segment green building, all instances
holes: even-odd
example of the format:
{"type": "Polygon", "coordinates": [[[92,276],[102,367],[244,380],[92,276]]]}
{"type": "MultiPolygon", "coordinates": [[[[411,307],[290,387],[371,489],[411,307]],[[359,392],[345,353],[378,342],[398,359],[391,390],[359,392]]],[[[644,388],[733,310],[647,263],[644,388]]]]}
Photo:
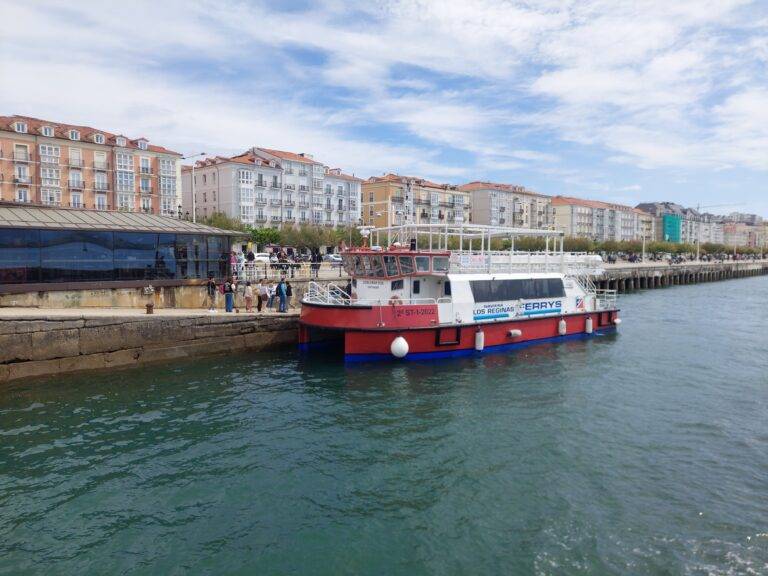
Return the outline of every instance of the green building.
{"type": "Polygon", "coordinates": [[[663,234],[662,239],[667,242],[677,243],[681,242],[681,231],[682,227],[681,225],[682,219],[680,215],[674,214],[664,214],[662,217],[662,232],[663,234]]]}

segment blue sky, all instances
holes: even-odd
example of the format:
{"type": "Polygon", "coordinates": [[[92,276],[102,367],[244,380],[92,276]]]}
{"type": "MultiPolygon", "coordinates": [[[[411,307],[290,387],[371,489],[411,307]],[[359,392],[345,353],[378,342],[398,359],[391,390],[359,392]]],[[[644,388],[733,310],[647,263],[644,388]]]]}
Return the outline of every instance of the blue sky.
{"type": "Polygon", "coordinates": [[[752,211],[768,217],[768,3],[761,0],[697,0],[461,1],[307,2],[205,1],[61,2],[0,0],[0,111],[95,126],[133,136],[143,136],[184,153],[234,154],[254,145],[314,153],[316,159],[364,177],[391,171],[454,183],[484,180],[521,184],[544,193],[573,195],[632,204],[643,201],[670,200],[691,206],[729,204],[711,212],[752,211]]]}

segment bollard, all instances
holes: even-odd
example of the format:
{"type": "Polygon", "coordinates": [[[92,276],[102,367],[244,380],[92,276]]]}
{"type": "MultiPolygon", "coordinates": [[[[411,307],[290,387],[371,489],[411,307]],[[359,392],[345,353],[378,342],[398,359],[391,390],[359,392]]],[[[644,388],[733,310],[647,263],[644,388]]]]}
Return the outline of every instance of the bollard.
{"type": "Polygon", "coordinates": [[[146,304],[146,314],[153,314],[154,304],[150,302],[146,304]]]}

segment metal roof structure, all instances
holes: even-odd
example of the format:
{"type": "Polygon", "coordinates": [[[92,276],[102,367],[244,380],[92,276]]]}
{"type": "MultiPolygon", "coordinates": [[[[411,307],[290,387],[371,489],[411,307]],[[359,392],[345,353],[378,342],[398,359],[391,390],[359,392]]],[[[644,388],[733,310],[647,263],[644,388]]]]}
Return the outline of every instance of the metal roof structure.
{"type": "Polygon", "coordinates": [[[0,204],[0,228],[25,228],[63,230],[121,231],[134,232],[160,232],[169,233],[243,236],[247,233],[220,229],[171,217],[151,214],[119,211],[104,211],[35,206],[13,203],[11,204],[0,204]]]}

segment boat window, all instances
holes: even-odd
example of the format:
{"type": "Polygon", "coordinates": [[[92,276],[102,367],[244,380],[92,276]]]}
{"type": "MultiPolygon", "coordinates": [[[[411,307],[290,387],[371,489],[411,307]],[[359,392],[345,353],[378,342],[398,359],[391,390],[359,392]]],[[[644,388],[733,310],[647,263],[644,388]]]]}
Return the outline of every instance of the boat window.
{"type": "Polygon", "coordinates": [[[371,270],[371,275],[374,277],[381,278],[386,276],[381,256],[370,256],[371,270]]]}
{"type": "Polygon", "coordinates": [[[444,295],[447,296],[451,296],[452,294],[451,289],[451,285],[450,281],[445,281],[444,286],[444,295]]]}
{"type": "Polygon", "coordinates": [[[371,266],[369,256],[364,256],[362,257],[363,269],[361,275],[366,276],[370,276],[371,274],[371,266]]]}
{"type": "Polygon", "coordinates": [[[399,275],[397,265],[397,258],[394,256],[384,256],[384,262],[386,270],[388,276],[395,276],[399,275]]]}
{"type": "Polygon", "coordinates": [[[413,294],[419,294],[420,292],[420,280],[413,280],[412,290],[413,294]]]}
{"type": "Polygon", "coordinates": [[[448,257],[444,256],[435,256],[433,259],[433,271],[438,272],[447,272],[449,267],[449,261],[448,257]]]}
{"type": "Polygon", "coordinates": [[[410,256],[399,256],[399,264],[402,274],[410,274],[414,272],[414,267],[413,258],[410,256]]]}
{"type": "Polygon", "coordinates": [[[342,256],[343,267],[345,271],[348,275],[354,275],[356,270],[355,265],[355,258],[348,255],[342,256]]]}
{"type": "Polygon", "coordinates": [[[476,303],[510,300],[529,299],[560,298],[565,296],[564,288],[562,279],[558,278],[543,279],[500,280],[482,280],[470,281],[470,286],[476,303]]]}
{"type": "Polygon", "coordinates": [[[402,290],[404,287],[404,281],[401,279],[397,280],[395,280],[391,282],[391,290],[393,291],[398,290],[402,290]]]}
{"type": "Polygon", "coordinates": [[[416,266],[416,270],[419,272],[429,272],[429,256],[415,256],[416,266]]]}

